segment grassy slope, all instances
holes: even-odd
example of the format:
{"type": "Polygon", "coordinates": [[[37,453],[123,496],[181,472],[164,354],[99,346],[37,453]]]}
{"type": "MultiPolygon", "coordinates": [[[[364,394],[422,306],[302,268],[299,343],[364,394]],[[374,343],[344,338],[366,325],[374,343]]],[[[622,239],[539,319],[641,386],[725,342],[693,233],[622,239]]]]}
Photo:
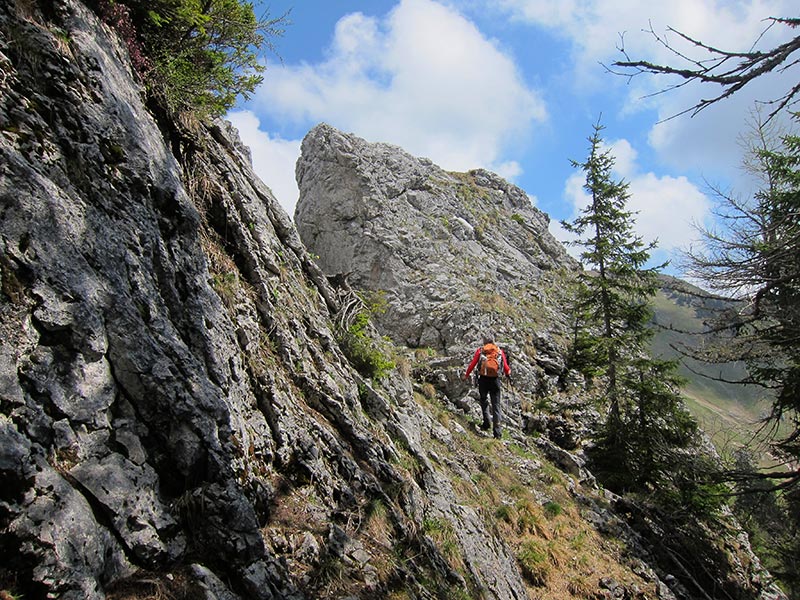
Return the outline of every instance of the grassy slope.
{"type": "MultiPolygon", "coordinates": [[[[745,375],[744,367],[740,364],[714,365],[683,358],[679,372],[688,380],[683,392],[687,399],[688,407],[721,452],[732,444],[738,445],[751,439],[758,429],[758,422],[769,409],[770,403],[762,389],[756,387],[731,384],[715,379],[738,380],[745,375]]],[[[680,356],[673,346],[696,345],[702,342],[700,337],[686,332],[702,332],[704,319],[709,317],[714,309],[722,306],[720,301],[704,300],[688,294],[684,294],[665,287],[658,294],[655,301],[655,320],[660,327],[653,341],[654,355],[675,359],[680,356]]],[[[700,291],[685,284],[680,284],[693,291],[700,291]]],[[[667,279],[668,284],[675,280],[667,279]]]]}

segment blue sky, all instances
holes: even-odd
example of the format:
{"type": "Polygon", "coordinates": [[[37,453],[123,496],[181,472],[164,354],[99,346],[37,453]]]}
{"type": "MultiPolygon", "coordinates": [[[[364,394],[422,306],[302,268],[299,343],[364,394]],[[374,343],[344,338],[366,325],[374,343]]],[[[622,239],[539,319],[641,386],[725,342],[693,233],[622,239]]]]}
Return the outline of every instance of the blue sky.
{"type": "MultiPolygon", "coordinates": [[[[745,193],[752,184],[741,168],[741,136],[746,132],[755,99],[772,100],[798,80],[797,68],[763,80],[692,118],[687,115],[663,121],[715,92],[695,84],[653,96],[649,95],[676,81],[646,76],[629,79],[609,74],[602,65],[621,58],[621,39],[632,58],[676,62],[645,28],[664,35],[668,26],[723,49],[747,50],[764,29],[766,16],[796,16],[796,0],[672,0],[664,3],[621,0],[273,0],[262,5],[274,17],[292,9],[284,36],[274,40],[279,57],[268,55],[264,82],[252,99],[227,114],[252,152],[254,168],[292,217],[297,196],[293,170],[303,136],[320,121],[372,141],[395,143],[414,155],[428,157],[447,170],[462,171],[480,167],[495,171],[526,191],[534,205],[552,216],[551,230],[560,239],[567,239],[557,221],[574,217],[586,201],[581,174],[570,165],[570,159],[585,161],[593,124],[602,119],[605,140],[616,156],[616,176],[630,182],[630,209],[638,211],[637,230],[647,240],[659,239],[659,258],[673,258],[678,251],[698,242],[694,224],[710,224],[714,199],[708,184],[745,193]]],[[[769,47],[791,36],[790,29],[774,27],[761,39],[759,47],[769,47]]]]}

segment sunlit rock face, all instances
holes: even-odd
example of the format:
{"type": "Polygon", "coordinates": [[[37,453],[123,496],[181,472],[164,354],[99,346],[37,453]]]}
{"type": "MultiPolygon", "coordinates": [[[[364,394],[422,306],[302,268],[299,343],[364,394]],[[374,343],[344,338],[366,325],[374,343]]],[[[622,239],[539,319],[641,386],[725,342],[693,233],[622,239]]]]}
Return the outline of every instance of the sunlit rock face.
{"type": "Polygon", "coordinates": [[[472,511],[455,511],[456,497],[447,476],[435,471],[424,447],[440,425],[415,404],[409,374],[394,372],[378,385],[357,373],[338,344],[336,323],[344,292],[330,286],[269,190],[253,173],[246,150],[226,123],[174,123],[161,113],[158,124],[143,102],[144,91],[133,74],[120,41],[84,4],[68,0],[39,9],[37,3],[3,3],[0,9],[0,215],[2,294],[0,308],[0,476],[0,590],[30,598],[97,599],[120,593],[171,593],[181,597],[249,599],[387,596],[393,591],[426,598],[435,590],[487,588],[486,598],[524,597],[524,586],[512,553],[472,511]],[[458,573],[424,531],[423,520],[433,516],[463,531],[458,542],[468,547],[470,576],[458,573]],[[366,514],[380,506],[380,537],[362,527],[366,514]],[[418,481],[401,464],[401,454],[422,465],[418,481]]]}
{"type": "Polygon", "coordinates": [[[576,264],[548,231],[549,217],[534,207],[525,192],[483,169],[466,173],[448,173],[426,159],[414,157],[392,145],[368,142],[323,124],[314,128],[305,138],[296,170],[300,196],[294,217],[302,239],[311,252],[318,254],[321,267],[329,275],[346,274],[354,287],[381,293],[388,309],[377,317],[383,328],[397,342],[412,346],[445,349],[473,342],[476,329],[494,327],[498,334],[509,334],[523,323],[522,314],[540,330],[558,330],[564,319],[558,312],[556,288],[566,272],[576,269],[576,264]],[[558,317],[558,323],[547,323],[546,317],[558,317]]]}

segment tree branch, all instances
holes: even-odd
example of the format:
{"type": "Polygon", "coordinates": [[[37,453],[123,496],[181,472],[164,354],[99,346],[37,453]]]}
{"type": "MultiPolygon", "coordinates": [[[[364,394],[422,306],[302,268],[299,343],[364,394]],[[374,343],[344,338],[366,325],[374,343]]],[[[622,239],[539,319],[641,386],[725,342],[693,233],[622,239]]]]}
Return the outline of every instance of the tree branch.
{"type": "MultiPolygon", "coordinates": [[[[629,81],[635,76],[646,73],[680,77],[683,82],[665,88],[651,95],[663,93],[695,81],[719,85],[723,88],[719,94],[709,99],[702,99],[693,106],[665,120],[690,112],[694,116],[707,107],[732,95],[760,76],[773,71],[784,72],[800,62],[799,58],[791,58],[800,48],[800,35],[767,51],[752,50],[770,28],[779,23],[792,28],[798,27],[800,19],[788,18],[769,18],[770,22],[747,52],[728,51],[706,44],[672,28],[666,30],[675,34],[695,48],[711,54],[711,58],[701,60],[695,59],[680,51],[668,40],[655,32],[652,26],[646,32],[653,36],[657,42],[677,57],[691,66],[684,68],[642,60],[631,60],[623,45],[619,48],[626,60],[612,62],[612,68],[606,67],[609,72],[627,77],[629,81]]],[[[777,113],[800,100],[800,84],[792,87],[780,97],[761,102],[775,106],[766,120],[771,120],[777,113]]]]}

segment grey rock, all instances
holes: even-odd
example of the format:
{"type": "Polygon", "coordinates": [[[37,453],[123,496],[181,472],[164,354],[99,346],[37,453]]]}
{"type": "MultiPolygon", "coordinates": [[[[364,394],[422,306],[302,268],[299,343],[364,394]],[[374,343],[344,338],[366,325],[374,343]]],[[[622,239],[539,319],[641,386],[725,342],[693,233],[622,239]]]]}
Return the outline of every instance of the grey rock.
{"type": "Polygon", "coordinates": [[[84,460],[69,470],[69,476],[77,482],[91,502],[102,508],[125,544],[137,559],[148,565],[174,561],[185,551],[185,542],[180,535],[175,536],[176,522],[157,496],[158,476],[148,464],[136,465],[118,454],[110,454],[100,460],[84,460]],[[161,540],[164,533],[167,541],[161,540]]]}
{"type": "Polygon", "coordinates": [[[577,265],[547,231],[548,217],[532,206],[525,193],[490,172],[479,170],[464,174],[446,172],[425,159],[414,158],[395,146],[371,143],[320,124],[305,137],[296,170],[300,193],[295,215],[298,231],[309,250],[320,255],[320,265],[328,276],[346,274],[354,287],[383,294],[387,310],[376,317],[382,331],[401,344],[416,347],[430,346],[439,350],[458,348],[477,339],[483,329],[493,328],[499,337],[512,339],[512,315],[499,303],[529,302],[552,320],[539,319],[534,330],[558,331],[560,316],[538,300],[541,289],[554,284],[557,270],[574,270],[577,265]],[[485,299],[475,298],[475,290],[483,289],[485,299]]]}
{"type": "MultiPolygon", "coordinates": [[[[506,386],[505,412],[511,429],[523,427],[523,406],[559,396],[562,376],[568,381],[565,341],[569,338],[568,317],[558,291],[579,266],[548,231],[549,217],[533,206],[525,192],[485,169],[463,173],[448,173],[426,159],[413,157],[396,146],[369,142],[321,123],[306,135],[296,169],[300,195],[295,214],[298,232],[329,278],[347,282],[381,307],[372,316],[378,331],[403,347],[431,349],[439,355],[421,376],[452,402],[470,414],[478,410],[477,398],[468,399],[460,376],[484,333],[491,332],[509,354],[515,387],[506,386]]],[[[552,431],[558,442],[575,449],[584,430],[566,424],[552,431]]]]}
{"type": "Polygon", "coordinates": [[[193,564],[188,568],[196,584],[202,591],[203,595],[202,600],[240,600],[240,597],[231,592],[228,588],[211,570],[204,566],[199,564],[193,564]]]}

